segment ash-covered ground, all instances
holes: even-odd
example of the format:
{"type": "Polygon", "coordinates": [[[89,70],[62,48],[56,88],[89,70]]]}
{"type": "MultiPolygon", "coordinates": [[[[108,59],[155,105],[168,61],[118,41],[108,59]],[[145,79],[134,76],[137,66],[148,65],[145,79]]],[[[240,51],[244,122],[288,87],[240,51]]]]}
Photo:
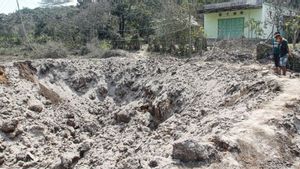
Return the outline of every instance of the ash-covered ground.
{"type": "MultiPolygon", "coordinates": [[[[208,53],[205,57],[188,60],[165,57],[164,58],[132,56],[101,59],[69,59],[22,61],[12,61],[0,63],[0,167],[5,168],[97,169],[139,169],[146,168],[169,169],[189,168],[230,169],[296,169],[300,168],[300,101],[300,79],[295,75],[288,77],[277,77],[265,66],[257,64],[252,60],[244,63],[252,57],[245,54],[241,63],[236,63],[235,53],[227,53],[224,59],[213,59],[219,54],[208,53]]],[[[221,51],[219,58],[223,58],[221,51]]]]}

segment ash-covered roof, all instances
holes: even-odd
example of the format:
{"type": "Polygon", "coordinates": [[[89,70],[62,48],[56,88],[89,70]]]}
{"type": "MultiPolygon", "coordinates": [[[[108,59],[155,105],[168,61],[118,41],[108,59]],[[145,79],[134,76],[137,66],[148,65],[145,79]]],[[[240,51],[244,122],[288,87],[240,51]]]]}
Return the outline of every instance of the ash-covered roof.
{"type": "Polygon", "coordinates": [[[200,13],[206,13],[222,11],[234,10],[241,9],[246,9],[257,8],[262,7],[263,1],[264,0],[235,0],[230,2],[216,3],[212,4],[204,5],[203,9],[200,10],[200,13]]]}

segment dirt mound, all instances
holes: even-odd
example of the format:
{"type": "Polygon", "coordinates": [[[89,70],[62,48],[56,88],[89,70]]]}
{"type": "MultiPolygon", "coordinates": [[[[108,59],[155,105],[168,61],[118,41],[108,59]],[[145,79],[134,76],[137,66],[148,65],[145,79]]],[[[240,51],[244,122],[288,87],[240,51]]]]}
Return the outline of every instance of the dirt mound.
{"type": "Polygon", "coordinates": [[[20,77],[24,78],[25,79],[34,83],[36,82],[36,78],[35,76],[37,71],[32,65],[30,61],[27,61],[23,62],[18,62],[14,63],[14,67],[15,66],[18,68],[20,77]]]}
{"type": "Polygon", "coordinates": [[[221,62],[238,63],[245,63],[250,64],[255,62],[255,56],[256,42],[247,40],[240,39],[238,40],[226,40],[218,41],[214,43],[210,50],[206,51],[203,56],[204,61],[217,61],[221,62]]]}
{"type": "MultiPolygon", "coordinates": [[[[261,68],[245,67],[235,64],[216,62],[202,62],[188,61],[171,58],[112,57],[104,59],[76,59],[38,60],[27,62],[8,63],[4,65],[6,74],[13,86],[3,86],[3,91],[0,95],[0,125],[0,165],[4,168],[71,168],[75,169],[88,168],[176,168],[188,167],[203,168],[248,168],[252,165],[256,167],[275,168],[297,166],[297,133],[292,131],[298,128],[298,121],[274,119],[268,123],[264,124],[271,128],[268,134],[258,130],[249,138],[242,136],[252,130],[249,124],[241,125],[253,116],[252,112],[284,91],[279,82],[261,68]],[[269,142],[251,141],[262,138],[271,138],[269,142]],[[295,126],[289,131],[282,126],[295,126]],[[283,164],[282,160],[287,160],[289,164],[283,164]],[[268,145],[277,146],[271,150],[268,145]],[[277,158],[272,158],[271,154],[275,154],[277,158]]],[[[288,111],[298,111],[297,106],[288,111]]]]}
{"type": "Polygon", "coordinates": [[[231,50],[235,50],[238,49],[244,51],[252,51],[256,49],[256,46],[258,42],[257,40],[240,39],[236,39],[234,40],[222,40],[214,42],[213,45],[216,48],[231,50]]]}
{"type": "Polygon", "coordinates": [[[215,61],[233,63],[253,63],[255,62],[255,58],[252,51],[245,51],[237,50],[239,49],[229,51],[226,49],[215,48],[212,50],[210,50],[204,53],[204,61],[215,61]]]}

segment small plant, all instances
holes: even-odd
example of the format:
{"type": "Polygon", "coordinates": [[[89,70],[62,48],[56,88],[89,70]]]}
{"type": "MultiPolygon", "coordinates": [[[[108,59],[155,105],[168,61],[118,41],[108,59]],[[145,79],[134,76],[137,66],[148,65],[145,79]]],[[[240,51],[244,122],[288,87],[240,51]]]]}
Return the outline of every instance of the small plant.
{"type": "Polygon", "coordinates": [[[99,42],[99,48],[103,50],[108,50],[112,48],[112,46],[107,40],[103,40],[99,42]]]}

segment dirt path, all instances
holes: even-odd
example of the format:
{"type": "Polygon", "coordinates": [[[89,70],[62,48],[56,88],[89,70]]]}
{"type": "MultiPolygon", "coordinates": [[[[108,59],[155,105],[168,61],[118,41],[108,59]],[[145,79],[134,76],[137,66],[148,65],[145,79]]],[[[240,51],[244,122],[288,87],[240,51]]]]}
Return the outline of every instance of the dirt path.
{"type": "Polygon", "coordinates": [[[263,123],[267,121],[272,118],[276,118],[280,117],[285,114],[285,107],[286,103],[287,103],[294,100],[300,99],[300,88],[299,90],[300,83],[300,79],[296,78],[297,79],[293,79],[286,77],[278,77],[274,75],[271,75],[271,78],[273,78],[277,80],[281,85],[281,92],[278,96],[266,103],[260,108],[262,109],[255,110],[249,114],[251,115],[250,121],[255,120],[256,122],[263,123]]]}
{"type": "MultiPolygon", "coordinates": [[[[287,136],[285,131],[280,130],[276,125],[272,125],[271,121],[282,121],[284,115],[287,115],[289,112],[286,107],[286,104],[297,99],[300,99],[300,78],[294,79],[286,77],[278,77],[274,75],[268,75],[268,78],[274,79],[280,83],[281,87],[281,92],[273,99],[268,101],[262,105],[259,109],[254,110],[248,113],[248,118],[241,122],[237,123],[231,128],[227,137],[236,142],[240,145],[241,151],[240,157],[242,157],[242,161],[246,162],[244,167],[263,168],[268,166],[267,161],[271,161],[277,158],[282,159],[288,156],[283,152],[287,151],[291,151],[286,147],[292,143],[287,140],[293,139],[287,136]]],[[[282,166],[282,168],[288,168],[299,169],[299,164],[294,162],[293,167],[282,166]]]]}
{"type": "Polygon", "coordinates": [[[253,133],[261,132],[266,134],[271,135],[275,134],[276,130],[271,126],[266,123],[272,119],[281,119],[283,115],[287,114],[286,108],[286,104],[292,101],[300,99],[300,88],[299,90],[300,82],[300,78],[293,79],[286,77],[279,77],[273,74],[268,77],[277,80],[281,86],[281,91],[278,96],[271,100],[263,104],[261,108],[249,112],[249,118],[246,120],[236,124],[234,128],[232,128],[232,133],[235,133],[239,137],[245,137],[249,136],[249,139],[253,133]]]}

